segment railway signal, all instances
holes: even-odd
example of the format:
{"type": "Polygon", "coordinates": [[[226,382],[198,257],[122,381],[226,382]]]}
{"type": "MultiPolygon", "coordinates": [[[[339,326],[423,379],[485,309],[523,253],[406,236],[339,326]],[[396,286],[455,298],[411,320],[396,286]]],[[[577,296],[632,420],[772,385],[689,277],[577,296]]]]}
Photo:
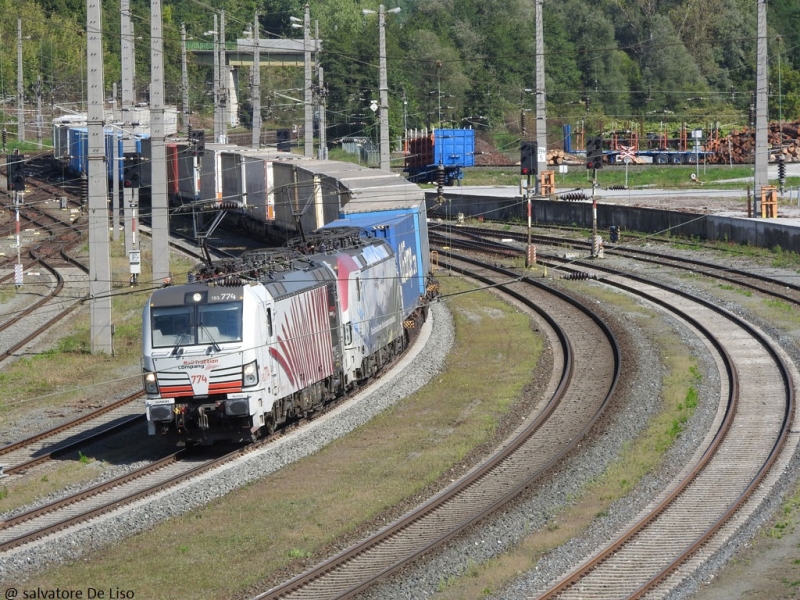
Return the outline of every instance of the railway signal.
{"type": "Polygon", "coordinates": [[[124,152],[123,185],[124,188],[139,188],[141,185],[141,161],[139,153],[135,152],[124,152]]]}
{"type": "Polygon", "coordinates": [[[586,169],[599,169],[603,167],[603,141],[602,137],[591,137],[587,139],[586,146],[586,169]]]}
{"type": "Polygon", "coordinates": [[[522,141],[520,145],[520,174],[525,175],[536,176],[538,167],[537,162],[537,156],[538,146],[537,142],[527,141],[522,141]]]}
{"type": "Polygon", "coordinates": [[[194,147],[194,151],[193,151],[196,156],[203,156],[205,151],[205,130],[192,130],[190,133],[191,142],[194,147]]]}
{"type": "Polygon", "coordinates": [[[291,131],[288,129],[279,129],[276,131],[277,147],[277,152],[291,152],[291,131]]]}
{"type": "Polygon", "coordinates": [[[9,191],[24,192],[25,188],[24,159],[24,155],[18,154],[12,154],[7,156],[7,188],[9,191]]]}

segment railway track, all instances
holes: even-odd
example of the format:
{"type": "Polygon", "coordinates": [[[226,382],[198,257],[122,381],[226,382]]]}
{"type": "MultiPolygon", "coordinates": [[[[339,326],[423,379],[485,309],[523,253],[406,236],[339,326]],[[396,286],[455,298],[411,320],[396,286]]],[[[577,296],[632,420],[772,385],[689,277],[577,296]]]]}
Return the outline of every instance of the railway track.
{"type": "MultiPolygon", "coordinates": [[[[0,324],[0,362],[10,358],[28,346],[45,331],[78,308],[82,298],[88,290],[86,283],[88,267],[68,254],[81,240],[82,230],[69,217],[61,214],[60,201],[53,199],[54,188],[37,180],[29,180],[30,191],[26,196],[26,202],[18,209],[20,218],[35,229],[35,235],[20,236],[20,244],[26,246],[25,254],[29,256],[22,265],[24,271],[29,273],[37,267],[47,273],[47,277],[40,275],[40,282],[30,281],[26,285],[24,293],[30,290],[37,294],[43,285],[45,290],[39,299],[24,303],[20,309],[0,324]],[[64,292],[68,286],[70,296],[64,292]]],[[[0,283],[10,283],[14,281],[14,272],[10,270],[0,276],[0,283]]],[[[7,193],[3,203],[8,208],[14,208],[7,193]]],[[[9,266],[16,260],[7,255],[4,263],[9,266]]]]}
{"type": "MultiPolygon", "coordinates": [[[[652,505],[647,508],[641,521],[633,525],[615,541],[554,587],[542,593],[543,598],[661,597],[687,577],[724,544],[764,498],[781,469],[770,470],[776,460],[786,461],[796,441],[785,454],[780,454],[795,412],[794,394],[798,376],[794,365],[768,337],[742,320],[708,302],[669,290],[664,286],[655,287],[646,279],[603,266],[602,261],[560,260],[562,269],[613,285],[673,311],[677,309],[719,348],[729,367],[728,398],[721,398],[719,426],[697,453],[698,461],[652,505]]],[[[798,304],[797,287],[758,274],[746,281],[751,274],[696,261],[687,264],[648,253],[647,261],[692,270],[701,265],[707,275],[728,280],[731,270],[737,283],[798,304]]],[[[466,245],[485,252],[487,243],[469,241],[466,245]]],[[[507,247],[487,245],[496,253],[507,247]]],[[[450,237],[447,244],[461,245],[450,237]]]]}
{"type": "MultiPolygon", "coordinates": [[[[738,367],[751,362],[760,367],[764,371],[745,372],[745,376],[760,384],[782,379],[791,382],[792,378],[797,376],[791,374],[788,369],[781,373],[780,365],[780,353],[773,347],[774,353],[778,358],[772,357],[768,360],[764,357],[770,353],[769,349],[773,345],[769,340],[753,341],[757,338],[744,337],[746,335],[740,332],[737,338],[737,334],[733,334],[729,340],[719,340],[718,344],[721,349],[725,347],[726,343],[733,344],[739,343],[743,346],[741,356],[737,356],[733,353],[729,353],[728,359],[733,366],[733,373],[737,374],[739,371],[738,367]],[[758,355],[757,351],[762,353],[758,355]],[[737,360],[741,361],[737,364],[737,360]]],[[[701,551],[690,551],[687,558],[675,560],[683,560],[683,562],[674,562],[670,565],[665,566],[650,579],[659,579],[658,583],[646,583],[641,585],[630,593],[630,595],[638,595],[646,592],[645,586],[652,585],[665,585],[665,582],[681,577],[694,565],[700,560],[702,556],[701,551]]],[[[664,301],[664,294],[663,290],[654,290],[651,288],[649,300],[653,302],[660,300],[666,304],[678,306],[682,302],[686,303],[684,309],[686,313],[685,318],[690,314],[699,320],[695,326],[701,334],[711,339],[711,330],[716,327],[721,328],[733,329],[730,324],[722,320],[723,325],[718,324],[710,327],[699,322],[701,320],[706,320],[711,321],[711,317],[704,314],[700,319],[697,309],[692,300],[688,299],[671,298],[667,301],[664,301]],[[704,333],[702,328],[708,329],[708,333],[704,333]]],[[[749,401],[745,400],[741,400],[737,398],[737,402],[729,402],[737,411],[732,410],[727,413],[720,413],[720,422],[718,430],[726,434],[718,436],[718,447],[725,449],[725,444],[731,431],[736,431],[740,428],[738,424],[745,420],[752,418],[747,414],[738,410],[749,401]],[[728,425],[725,424],[727,418],[728,425]]],[[[646,297],[649,284],[644,281],[632,284],[630,278],[624,275],[619,275],[620,279],[617,283],[614,278],[618,276],[613,274],[609,270],[602,271],[598,269],[594,269],[587,266],[582,272],[589,273],[598,278],[610,284],[618,285],[631,293],[646,297]]],[[[709,466],[710,462],[713,458],[708,450],[702,452],[708,455],[709,460],[705,466],[698,466],[699,471],[686,487],[691,490],[686,493],[695,493],[695,491],[691,491],[692,481],[696,481],[703,482],[701,475],[708,473],[710,477],[722,477],[724,483],[727,483],[729,479],[736,479],[739,475],[734,476],[729,472],[718,471],[714,476],[713,464],[709,466]]],[[[756,473],[750,477],[751,487],[757,484],[767,482],[772,475],[767,461],[762,461],[761,465],[753,464],[749,465],[750,473],[756,473]]],[[[743,452],[744,456],[728,455],[728,464],[736,462],[734,459],[742,458],[736,464],[743,464],[750,455],[762,455],[766,452],[763,448],[767,446],[767,442],[760,442],[754,439],[752,443],[748,441],[747,452],[743,452]]],[[[718,521],[716,525],[712,525],[708,529],[714,529],[714,535],[709,535],[707,539],[704,541],[705,547],[712,548],[716,536],[728,531],[736,528],[736,524],[731,521],[722,522],[718,521]]],[[[450,531],[443,533],[439,530],[437,540],[434,545],[442,543],[468,526],[469,525],[455,526],[450,525],[450,531]]],[[[358,583],[356,588],[351,584],[347,591],[337,596],[335,595],[330,597],[344,597],[359,590],[363,589],[372,583],[358,583]]],[[[745,511],[748,503],[758,502],[760,497],[751,495],[743,500],[743,502],[738,509],[731,509],[740,512],[745,511]]],[[[565,589],[553,589],[549,591],[542,591],[541,594],[562,595],[567,598],[572,592],[565,589]]],[[[414,550],[406,551],[406,546],[399,544],[410,557],[406,561],[400,564],[405,564],[419,554],[428,550],[414,550]]],[[[782,434],[778,434],[777,438],[773,437],[773,449],[777,449],[781,442],[781,435],[784,440],[787,434],[785,426],[782,434]]],[[[377,578],[386,577],[389,573],[391,568],[396,568],[396,566],[384,567],[376,577],[377,578]]],[[[590,573],[599,573],[602,567],[603,562],[602,559],[597,565],[590,567],[590,573]]],[[[736,378],[733,374],[729,379],[730,383],[729,388],[738,390],[739,386],[736,382],[736,378]]],[[[569,581],[567,587],[574,586],[578,579],[574,575],[569,577],[569,581]]],[[[784,383],[784,389],[789,391],[785,394],[788,397],[792,395],[792,385],[784,383]]],[[[629,565],[638,561],[639,556],[637,556],[626,564],[626,568],[631,568],[631,574],[635,570],[629,565]]],[[[742,442],[734,441],[728,442],[728,446],[734,449],[740,444],[744,446],[742,442]]],[[[776,413],[769,415],[763,414],[764,418],[772,419],[774,421],[779,420],[776,413]]],[[[739,285],[743,285],[741,282],[743,276],[736,274],[733,280],[739,285]]],[[[522,287],[525,282],[516,282],[508,286],[518,287],[522,287]]],[[[704,507],[706,502],[701,500],[694,506],[695,510],[699,506],[704,507]]],[[[582,263],[574,261],[569,261],[573,263],[571,268],[578,266],[583,267],[582,263]]],[[[637,525],[638,528],[634,535],[638,535],[640,531],[644,531],[644,526],[637,525]]],[[[493,505],[482,512],[483,516],[493,510],[493,505]]],[[[615,552],[619,554],[626,551],[622,545],[615,552]]],[[[394,550],[388,552],[389,558],[384,557],[383,560],[391,560],[394,550]]],[[[756,430],[769,429],[760,424],[758,427],[751,427],[756,430]]],[[[585,579],[584,582],[577,585],[589,586],[589,579],[585,579]]],[[[712,270],[705,272],[711,277],[717,277],[712,270]]],[[[304,597],[301,595],[295,596],[289,595],[275,597],[304,597]]],[[[791,408],[786,408],[786,415],[791,414],[791,408]]],[[[793,400],[790,399],[785,406],[790,407],[793,400]]],[[[653,572],[652,567],[647,567],[643,570],[653,572]]],[[[749,475],[741,475],[741,479],[746,480],[749,475]]],[[[593,597],[595,592],[585,592],[584,595],[589,594],[593,597]]],[[[762,283],[759,289],[763,289],[765,285],[773,285],[762,283]]],[[[770,389],[770,396],[778,391],[770,389]]],[[[724,357],[726,353],[722,350],[719,355],[724,357]]],[[[374,551],[375,555],[384,553],[381,551],[374,551]]],[[[777,450],[769,453],[778,456],[777,450]]],[[[503,231],[502,237],[512,237],[507,235],[503,231]]],[[[325,597],[323,596],[313,595],[305,597],[325,597]]],[[[367,555],[374,552],[370,550],[365,552],[367,555]]],[[[775,287],[780,287],[781,283],[775,283],[775,287]]],[[[348,556],[349,564],[352,564],[353,561],[348,556]]],[[[713,311],[713,307],[707,307],[709,311],[713,311]]],[[[713,444],[713,440],[709,440],[709,446],[713,444]]],[[[644,539],[631,536],[631,539],[644,539]]],[[[261,597],[274,597],[268,595],[262,595],[261,597]]],[[[666,516],[662,523],[669,520],[666,516]]],[[[557,264],[554,257],[552,264],[557,264]]],[[[676,504],[680,505],[677,500],[678,496],[676,496],[676,504]]],[[[610,597],[621,597],[618,595],[613,595],[610,597]]],[[[696,273],[699,267],[695,266],[696,273]]],[[[624,591],[623,594],[627,594],[630,592],[624,591]]],[[[611,252],[607,247],[606,252],[611,252]]],[[[424,528],[425,533],[429,528],[424,528]]],[[[358,558],[363,554],[357,554],[358,558]]],[[[617,567],[617,573],[619,573],[619,567],[617,567]]],[[[608,582],[602,585],[610,585],[608,582]]],[[[679,519],[678,525],[682,524],[679,519]]],[[[746,330],[743,326],[742,332],[746,330]]],[[[711,518],[706,515],[704,518],[711,518]]],[[[717,271],[722,271],[717,267],[717,271]]],[[[723,460],[721,464],[726,464],[723,460]]],[[[741,486],[741,481],[737,481],[741,486]]],[[[755,287],[759,284],[753,284],[755,287]]],[[[705,269],[709,267],[701,267],[705,269]]],[[[792,297],[791,293],[788,297],[792,297]]],[[[783,420],[788,421],[788,418],[783,420]]]]}
{"type": "Polygon", "coordinates": [[[138,391],[99,409],[15,443],[0,448],[0,464],[4,465],[3,473],[7,475],[19,474],[34,466],[76,450],[106,436],[116,433],[133,425],[145,422],[140,403],[135,402],[143,395],[138,391]]]}
{"type": "Polygon", "coordinates": [[[450,267],[490,285],[496,285],[539,316],[550,330],[556,356],[555,378],[550,387],[551,394],[540,413],[533,418],[493,456],[455,484],[388,527],[291,581],[258,596],[259,600],[278,598],[344,598],[354,595],[453,537],[510,500],[521,490],[540,477],[583,438],[605,409],[615,388],[620,373],[620,357],[615,338],[590,309],[558,291],[529,280],[521,280],[514,274],[475,265],[469,266],[453,262],[450,267]]]}
{"type": "MultiPolygon", "coordinates": [[[[663,308],[688,324],[712,345],[725,374],[716,425],[679,478],[658,499],[663,505],[648,507],[618,540],[556,586],[536,593],[542,597],[618,598],[637,597],[648,592],[648,597],[659,597],[677,585],[722,546],[767,494],[780,468],[772,469],[776,461],[788,459],[779,452],[787,438],[794,411],[795,368],[774,343],[754,327],[710,303],[624,274],[595,273],[589,274],[663,308]],[[764,398],[776,399],[765,407],[764,398]]],[[[370,539],[329,560],[301,576],[257,597],[262,598],[349,598],[464,529],[456,525],[446,532],[437,531],[434,541],[421,544],[411,553],[401,545],[387,545],[392,551],[373,550],[371,546],[381,538],[394,535],[402,526],[399,521],[370,539]],[[358,566],[360,562],[381,564],[381,554],[405,557],[383,568],[358,566]],[[378,570],[376,575],[365,574],[371,569],[378,570]]],[[[413,532],[419,540],[431,526],[413,532]]],[[[403,519],[429,509],[421,507],[403,519]]]]}
{"type": "MultiPolygon", "coordinates": [[[[615,246],[603,248],[608,258],[621,257],[632,259],[640,263],[682,271],[768,295],[800,307],[800,285],[788,278],[777,278],[764,272],[763,268],[744,269],[721,265],[691,257],[670,255],[661,252],[632,247],[615,246]]],[[[519,243],[527,243],[527,234],[520,232],[501,232],[479,228],[459,228],[451,228],[446,234],[440,231],[432,235],[442,243],[506,257],[520,257],[524,255],[521,249],[494,240],[509,239],[519,243]]],[[[543,245],[551,250],[537,252],[537,260],[540,264],[574,273],[580,272],[579,267],[588,266],[599,270],[597,261],[587,258],[591,249],[588,241],[551,236],[533,235],[532,242],[543,245]],[[553,248],[580,250],[584,257],[567,258],[554,252],[553,248]]]]}
{"type": "Polygon", "coordinates": [[[605,282],[638,295],[673,311],[680,310],[686,319],[712,340],[722,354],[728,367],[728,384],[723,390],[718,425],[696,452],[696,461],[653,502],[635,523],[599,553],[541,596],[549,598],[581,598],[662,597],[724,545],[730,536],[768,492],[767,478],[777,476],[770,470],[779,458],[794,416],[797,373],[788,359],[767,336],[739,318],[710,304],[650,284],[639,278],[612,274],[603,278],[605,282]]]}

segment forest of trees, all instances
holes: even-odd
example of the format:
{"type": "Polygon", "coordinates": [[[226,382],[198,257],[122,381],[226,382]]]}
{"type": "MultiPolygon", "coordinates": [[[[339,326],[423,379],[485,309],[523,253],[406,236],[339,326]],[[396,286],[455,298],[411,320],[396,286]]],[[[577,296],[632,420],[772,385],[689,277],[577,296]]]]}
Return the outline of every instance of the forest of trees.
{"type": "MultiPolygon", "coordinates": [[[[715,123],[727,129],[746,126],[756,84],[756,0],[600,0],[590,3],[573,0],[543,0],[543,11],[548,123],[584,124],[590,131],[664,122],[706,127],[715,123]]],[[[385,8],[401,7],[400,13],[386,15],[386,37],[391,125],[394,138],[406,127],[472,127],[490,132],[520,135],[520,111],[535,108],[535,39],[534,0],[396,0],[385,8]]],[[[58,110],[85,110],[85,0],[0,0],[0,93],[6,109],[5,127],[14,130],[17,81],[17,17],[22,17],[24,86],[27,107],[35,106],[39,76],[43,105],[58,110]]],[[[355,134],[377,137],[377,122],[368,105],[378,98],[378,19],[360,11],[379,8],[373,0],[310,0],[312,34],[317,28],[324,47],[320,59],[326,75],[328,139],[355,134]]],[[[225,9],[228,42],[242,37],[258,11],[262,38],[301,37],[303,31],[291,28],[290,16],[303,17],[305,3],[298,0],[162,0],[165,38],[167,102],[180,106],[180,27],[183,22],[191,39],[210,41],[214,10],[225,9]]],[[[795,0],[768,0],[769,119],[800,120],[800,3],[795,0]]],[[[303,107],[274,95],[273,91],[302,97],[302,68],[274,67],[262,70],[262,118],[267,129],[302,122],[303,107]]],[[[131,0],[136,39],[136,88],[140,101],[146,100],[149,71],[149,0],[131,0]]],[[[119,0],[104,1],[105,86],[110,97],[112,82],[120,81],[119,0]]],[[[190,61],[190,104],[194,114],[211,111],[211,68],[190,61]]],[[[242,123],[250,123],[249,71],[238,73],[242,123]]]]}

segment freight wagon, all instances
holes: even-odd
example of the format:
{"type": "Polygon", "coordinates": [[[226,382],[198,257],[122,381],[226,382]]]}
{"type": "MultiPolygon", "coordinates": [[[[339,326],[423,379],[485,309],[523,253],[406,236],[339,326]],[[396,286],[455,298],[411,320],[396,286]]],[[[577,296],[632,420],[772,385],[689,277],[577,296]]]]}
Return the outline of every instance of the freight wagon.
{"type": "Polygon", "coordinates": [[[415,183],[437,183],[437,177],[441,177],[441,184],[451,186],[463,178],[463,168],[474,166],[475,148],[474,129],[436,129],[431,133],[416,130],[407,132],[405,154],[404,171],[408,173],[408,180],[415,183]]]}

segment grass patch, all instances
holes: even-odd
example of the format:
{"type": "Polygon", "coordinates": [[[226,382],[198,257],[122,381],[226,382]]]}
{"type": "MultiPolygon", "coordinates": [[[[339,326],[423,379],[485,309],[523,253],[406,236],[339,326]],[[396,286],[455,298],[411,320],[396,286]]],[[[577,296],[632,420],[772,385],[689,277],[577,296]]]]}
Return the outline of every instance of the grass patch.
{"type": "Polygon", "coordinates": [[[28,477],[16,478],[4,488],[5,493],[0,493],[0,514],[32,503],[36,500],[58,492],[70,485],[87,481],[96,477],[100,472],[97,461],[91,461],[93,465],[89,468],[79,460],[53,461],[47,474],[40,477],[28,477]]]}
{"type": "MultiPolygon", "coordinates": [[[[456,349],[448,356],[446,367],[428,386],[321,451],[205,507],[158,526],[102,553],[33,578],[25,587],[61,585],[121,586],[147,598],[225,598],[295,561],[315,557],[332,541],[353,532],[403,501],[413,502],[414,496],[436,482],[477,447],[491,440],[500,422],[531,377],[543,348],[542,341],[532,330],[529,318],[487,292],[456,295],[446,301],[453,311],[456,328],[456,349]],[[191,584],[175,576],[175,572],[192,572],[191,584]]],[[[457,278],[440,277],[444,293],[465,291],[473,287],[457,278]]]]}
{"type": "MultiPolygon", "coordinates": [[[[628,167],[627,186],[633,188],[650,187],[664,189],[694,188],[699,190],[710,187],[726,189],[741,189],[744,193],[748,184],[752,185],[752,165],[737,165],[732,168],[724,165],[700,165],[700,179],[705,184],[701,187],[691,180],[691,175],[696,173],[698,167],[687,165],[668,165],[664,166],[643,165],[628,167]],[[725,180],[750,177],[750,181],[729,182],[725,180]]],[[[519,167],[483,167],[474,169],[465,168],[463,185],[498,185],[519,186],[519,167]]],[[[569,166],[567,173],[556,173],[556,186],[561,187],[591,188],[591,172],[581,166],[569,166]]],[[[597,173],[598,183],[603,187],[611,185],[625,185],[626,177],[624,167],[605,167],[597,173]]],[[[787,186],[800,184],[800,178],[793,178],[798,182],[790,184],[787,178],[787,186]]]]}

